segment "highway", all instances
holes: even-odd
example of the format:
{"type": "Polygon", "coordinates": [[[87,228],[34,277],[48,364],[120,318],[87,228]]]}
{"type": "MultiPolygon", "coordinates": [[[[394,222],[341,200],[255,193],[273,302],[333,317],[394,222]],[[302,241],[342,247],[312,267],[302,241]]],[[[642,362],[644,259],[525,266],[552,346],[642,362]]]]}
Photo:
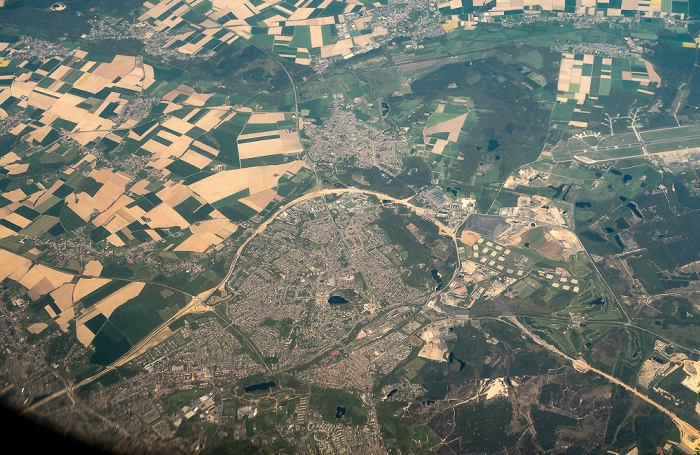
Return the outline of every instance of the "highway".
{"type": "Polygon", "coordinates": [[[696,453],[700,451],[700,431],[681,419],[677,415],[661,405],[657,403],[639,391],[616,378],[598,369],[591,366],[583,359],[574,359],[563,353],[538,336],[532,333],[514,316],[504,318],[508,320],[536,343],[558,356],[563,358],[572,363],[572,366],[578,371],[584,373],[590,371],[595,373],[603,377],[612,383],[621,386],[631,393],[653,406],[668,416],[680,430],[681,438],[679,448],[687,453],[696,453]]]}

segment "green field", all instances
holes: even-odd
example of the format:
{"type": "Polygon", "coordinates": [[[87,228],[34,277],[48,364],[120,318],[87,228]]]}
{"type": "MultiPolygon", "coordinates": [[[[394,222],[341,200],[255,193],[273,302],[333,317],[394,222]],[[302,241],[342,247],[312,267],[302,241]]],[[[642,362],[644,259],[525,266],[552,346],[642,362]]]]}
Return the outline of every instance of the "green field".
{"type": "Polygon", "coordinates": [[[696,139],[681,139],[659,144],[652,144],[646,146],[648,153],[659,153],[680,150],[688,149],[690,148],[695,149],[699,147],[699,141],[696,137],[696,139]]]}
{"type": "Polygon", "coordinates": [[[644,141],[649,141],[665,139],[671,139],[676,138],[681,139],[686,136],[696,135],[700,134],[700,125],[692,125],[688,126],[683,126],[675,128],[671,128],[658,130],[644,131],[640,132],[640,135],[644,141]]]}
{"type": "Polygon", "coordinates": [[[353,394],[345,391],[312,387],[309,402],[309,406],[319,412],[324,420],[330,423],[337,423],[341,422],[347,425],[357,426],[366,424],[367,418],[366,410],[363,409],[361,400],[353,394]],[[341,412],[338,408],[345,408],[344,415],[338,416],[341,412]]]}
{"type": "Polygon", "coordinates": [[[598,144],[598,147],[602,147],[615,146],[625,145],[639,142],[639,141],[634,133],[627,133],[625,134],[617,134],[603,138],[598,144]]]}

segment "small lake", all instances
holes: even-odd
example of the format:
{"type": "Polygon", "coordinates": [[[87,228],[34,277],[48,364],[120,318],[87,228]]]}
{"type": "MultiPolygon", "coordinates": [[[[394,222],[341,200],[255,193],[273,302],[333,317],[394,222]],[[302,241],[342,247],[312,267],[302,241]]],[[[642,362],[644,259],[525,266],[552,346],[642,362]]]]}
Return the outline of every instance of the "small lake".
{"type": "Polygon", "coordinates": [[[258,384],[251,385],[244,388],[245,391],[248,392],[259,391],[263,391],[268,390],[277,386],[276,382],[274,381],[268,381],[270,382],[265,382],[258,384]]]}
{"type": "Polygon", "coordinates": [[[343,304],[348,303],[348,300],[341,296],[332,296],[328,299],[328,303],[332,305],[339,304],[343,304]]]}
{"type": "Polygon", "coordinates": [[[389,105],[385,102],[383,100],[381,104],[382,108],[382,116],[384,117],[389,113],[390,109],[389,105]]]}
{"type": "Polygon", "coordinates": [[[336,406],[336,411],[335,418],[339,419],[343,417],[346,413],[346,408],[338,406],[337,408],[336,406]]]}
{"type": "Polygon", "coordinates": [[[433,278],[437,283],[436,289],[438,289],[442,286],[443,282],[442,278],[438,270],[436,269],[431,270],[431,272],[433,278]]]}
{"type": "Polygon", "coordinates": [[[454,356],[452,352],[450,352],[448,360],[448,365],[450,365],[454,363],[458,363],[459,365],[459,371],[461,371],[465,368],[466,364],[465,362],[461,360],[454,356]]]}
{"type": "Polygon", "coordinates": [[[626,205],[638,218],[643,219],[643,217],[641,213],[639,211],[636,204],[632,202],[631,202],[626,205]]]}

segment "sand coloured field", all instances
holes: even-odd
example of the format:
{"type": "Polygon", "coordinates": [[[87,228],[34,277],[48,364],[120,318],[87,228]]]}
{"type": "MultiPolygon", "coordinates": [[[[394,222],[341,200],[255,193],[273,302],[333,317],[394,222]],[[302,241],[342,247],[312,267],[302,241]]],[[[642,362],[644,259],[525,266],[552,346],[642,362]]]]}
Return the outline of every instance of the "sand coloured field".
{"type": "Polygon", "coordinates": [[[261,212],[271,202],[272,202],[277,194],[273,189],[268,189],[250,196],[240,199],[240,202],[244,203],[257,212],[261,212]]]}
{"type": "Polygon", "coordinates": [[[111,233],[115,233],[123,229],[132,223],[118,215],[114,215],[108,223],[101,225],[111,233]]]}
{"type": "Polygon", "coordinates": [[[303,168],[308,168],[307,164],[302,160],[297,160],[293,162],[292,162],[290,167],[286,170],[289,175],[294,175],[298,172],[303,168]]]}
{"type": "Polygon", "coordinates": [[[148,193],[150,191],[146,190],[146,188],[149,184],[150,182],[146,179],[142,179],[130,187],[129,190],[130,191],[138,195],[143,195],[148,193]]]}
{"type": "Polygon", "coordinates": [[[123,55],[116,55],[112,62],[100,64],[93,72],[93,74],[103,77],[112,81],[118,77],[123,78],[127,76],[136,66],[136,57],[123,55]]]}
{"type": "Polygon", "coordinates": [[[43,323],[39,322],[40,323],[35,323],[28,327],[28,329],[27,329],[30,333],[37,334],[39,333],[48,327],[47,323],[43,323]]]}
{"type": "Polygon", "coordinates": [[[51,127],[49,125],[45,125],[41,127],[40,127],[29,133],[29,136],[32,140],[40,143],[46,136],[51,130],[51,127]]]}
{"type": "Polygon", "coordinates": [[[299,135],[295,132],[290,132],[280,131],[280,137],[282,148],[283,153],[287,154],[291,154],[300,153],[304,151],[299,140],[299,135]]]}
{"type": "Polygon", "coordinates": [[[20,164],[22,163],[15,163],[5,166],[5,167],[8,172],[9,175],[17,175],[26,172],[29,167],[29,163],[20,164]]]}
{"type": "Polygon", "coordinates": [[[34,91],[29,97],[28,101],[28,105],[40,109],[44,110],[48,110],[56,103],[57,99],[41,93],[34,91]]]}
{"type": "MultiPolygon", "coordinates": [[[[118,199],[105,210],[94,219],[93,222],[96,226],[102,226],[111,219],[111,217],[122,210],[125,210],[126,206],[133,202],[133,199],[126,195],[122,194],[118,199]]],[[[131,222],[135,221],[135,219],[132,219],[131,222]]],[[[137,208],[141,211],[143,209],[137,208]]]]}
{"type": "Polygon", "coordinates": [[[13,202],[21,201],[27,197],[25,193],[20,189],[16,189],[2,194],[3,197],[13,202]]]}
{"type": "Polygon", "coordinates": [[[186,134],[189,130],[193,128],[193,125],[184,120],[180,119],[176,117],[172,116],[162,124],[162,126],[169,129],[177,132],[181,134],[181,135],[186,134]]]}
{"type": "Polygon", "coordinates": [[[431,151],[433,153],[438,154],[442,154],[445,148],[449,143],[448,141],[441,139],[437,139],[431,151]]]}
{"type": "Polygon", "coordinates": [[[106,238],[108,242],[116,247],[120,247],[125,245],[125,242],[121,240],[121,238],[115,234],[112,234],[106,238]]]}
{"type": "Polygon", "coordinates": [[[161,130],[155,135],[158,137],[170,142],[175,142],[179,140],[180,136],[170,132],[169,131],[161,130]]]}
{"type": "Polygon", "coordinates": [[[60,314],[55,320],[55,321],[59,327],[63,332],[67,332],[70,326],[70,325],[74,318],[75,314],[74,309],[71,307],[64,311],[60,313],[60,314]]]}
{"type": "Polygon", "coordinates": [[[322,27],[318,26],[310,26],[311,48],[319,48],[323,46],[323,42],[322,27]]]}
{"type": "Polygon", "coordinates": [[[237,230],[238,226],[229,220],[225,218],[218,218],[203,221],[198,223],[198,227],[203,229],[224,239],[228,238],[231,235],[237,230]]]}
{"type": "Polygon", "coordinates": [[[0,166],[5,166],[16,161],[19,161],[21,158],[14,152],[10,152],[0,158],[0,166]]]}
{"type": "Polygon", "coordinates": [[[465,244],[471,246],[475,244],[481,237],[481,235],[475,232],[467,230],[466,230],[461,233],[460,240],[465,244]]]}
{"type": "Polygon", "coordinates": [[[145,283],[141,282],[133,282],[118,290],[109,296],[94,305],[105,317],[109,318],[115,309],[139,295],[145,286],[145,283]]]}
{"type": "Polygon", "coordinates": [[[336,44],[324,45],[321,49],[321,57],[326,58],[331,57],[337,55],[345,55],[350,53],[354,45],[351,39],[346,39],[344,40],[339,40],[336,44]]]}
{"type": "Polygon", "coordinates": [[[0,281],[11,276],[16,270],[24,270],[22,274],[28,270],[31,265],[31,261],[28,259],[5,250],[0,250],[0,281]]]}
{"type": "Polygon", "coordinates": [[[145,231],[154,241],[158,241],[162,239],[155,230],[151,229],[146,229],[145,231]]]}
{"type": "Polygon", "coordinates": [[[207,202],[212,203],[247,189],[253,194],[276,186],[279,179],[283,174],[289,170],[303,166],[303,161],[294,161],[294,162],[277,165],[260,166],[251,168],[239,169],[225,171],[218,173],[194,183],[189,186],[192,190],[204,198],[207,202]]]}
{"type": "Polygon", "coordinates": [[[220,243],[224,240],[196,225],[192,225],[190,228],[192,235],[186,239],[173,250],[178,251],[203,252],[212,245],[215,245],[220,243]]]}
{"type": "Polygon", "coordinates": [[[74,288],[73,293],[73,300],[77,301],[88,295],[106,284],[112,280],[105,278],[80,278],[74,288]]]}
{"type": "Polygon", "coordinates": [[[26,227],[27,226],[31,223],[31,221],[21,216],[16,213],[11,213],[3,217],[5,220],[10,222],[22,228],[26,227]]]}
{"type": "Polygon", "coordinates": [[[135,351],[128,354],[124,357],[115,362],[115,366],[120,366],[137,357],[148,350],[154,347],[168,339],[174,333],[169,327],[165,327],[159,331],[153,338],[149,339],[135,351]]]}
{"type": "Polygon", "coordinates": [[[73,303],[73,293],[75,285],[69,283],[62,286],[51,292],[51,296],[56,304],[62,312],[67,310],[72,307],[73,303]]]}
{"type": "Polygon", "coordinates": [[[110,81],[110,80],[102,76],[94,74],[87,73],[74,84],[75,87],[90,93],[96,93],[103,89],[110,81]]]}
{"type": "Polygon", "coordinates": [[[148,225],[152,228],[163,228],[177,226],[184,230],[191,225],[178,213],[170,206],[165,203],[161,203],[157,207],[146,213],[146,217],[150,218],[148,225]]]}
{"type": "Polygon", "coordinates": [[[29,289],[33,288],[37,284],[45,278],[46,278],[54,289],[62,285],[71,281],[74,276],[69,274],[52,269],[41,264],[35,265],[23,275],[19,281],[19,283],[29,289]]]}
{"type": "Polygon", "coordinates": [[[215,127],[222,121],[222,117],[229,113],[224,111],[209,110],[206,114],[195,123],[195,127],[196,126],[208,132],[215,127]]]}
{"type": "Polygon", "coordinates": [[[92,198],[97,209],[104,211],[117,201],[124,191],[124,186],[117,185],[111,182],[105,182],[103,185],[92,198]]]}
{"type": "Polygon", "coordinates": [[[219,150],[216,149],[208,145],[198,141],[194,141],[192,145],[198,148],[215,156],[218,156],[219,150]]]}
{"type": "MultiPolygon", "coordinates": [[[[208,99],[214,94],[209,94],[193,93],[185,102],[186,105],[199,106],[204,106],[208,99]]],[[[201,41],[198,45],[202,46],[207,43],[201,41]]]]}
{"type": "Polygon", "coordinates": [[[76,334],[78,341],[82,343],[85,346],[89,346],[95,336],[84,324],[79,324],[76,328],[76,334]]]}
{"type": "Polygon", "coordinates": [[[180,159],[190,164],[199,169],[201,169],[208,165],[212,160],[209,158],[194,151],[190,149],[183,155],[180,159]]]}
{"type": "Polygon", "coordinates": [[[110,182],[122,188],[125,188],[127,184],[131,181],[130,177],[120,172],[113,172],[112,170],[105,168],[99,168],[101,169],[96,169],[90,172],[88,176],[94,179],[99,182],[103,183],[110,182]]]}
{"type": "Polygon", "coordinates": [[[78,215],[82,220],[86,222],[90,220],[90,216],[92,215],[95,204],[92,197],[91,197],[86,193],[79,193],[81,194],[73,195],[69,196],[66,200],[66,206],[78,215]]]}
{"type": "Polygon", "coordinates": [[[191,196],[193,196],[192,190],[188,187],[179,183],[175,183],[167,186],[158,192],[157,195],[163,202],[171,206],[176,206],[191,196]]]}
{"type": "Polygon", "coordinates": [[[661,83],[661,79],[653,67],[653,66],[650,62],[646,60],[642,60],[645,64],[649,78],[650,81],[654,83],[660,84],[661,83]]]}
{"type": "Polygon", "coordinates": [[[194,88],[182,84],[176,88],[172,90],[162,97],[162,100],[171,102],[175,100],[179,95],[184,95],[189,96],[195,93],[194,88]]]}
{"type": "Polygon", "coordinates": [[[248,122],[250,124],[270,124],[279,122],[285,120],[285,114],[282,112],[269,112],[265,113],[254,113],[250,118],[248,122]]]}
{"type": "Polygon", "coordinates": [[[128,221],[133,222],[139,220],[147,212],[138,206],[134,206],[129,208],[125,207],[117,211],[117,214],[128,221]]]}
{"type": "Polygon", "coordinates": [[[55,80],[59,80],[72,71],[72,68],[69,67],[64,65],[60,65],[48,76],[51,78],[55,80]]]}
{"type": "Polygon", "coordinates": [[[238,152],[240,160],[279,154],[283,153],[282,142],[279,137],[271,139],[263,140],[254,142],[238,143],[238,152]]]}
{"type": "Polygon", "coordinates": [[[170,153],[170,146],[163,144],[152,139],[151,139],[141,146],[141,148],[153,154],[155,158],[168,157],[174,154],[181,155],[184,150],[179,153],[172,151],[175,153],[170,153]]]}
{"type": "Polygon", "coordinates": [[[55,288],[48,279],[44,277],[31,288],[27,291],[27,295],[34,301],[38,300],[42,296],[50,292],[55,289],[55,288]]]}

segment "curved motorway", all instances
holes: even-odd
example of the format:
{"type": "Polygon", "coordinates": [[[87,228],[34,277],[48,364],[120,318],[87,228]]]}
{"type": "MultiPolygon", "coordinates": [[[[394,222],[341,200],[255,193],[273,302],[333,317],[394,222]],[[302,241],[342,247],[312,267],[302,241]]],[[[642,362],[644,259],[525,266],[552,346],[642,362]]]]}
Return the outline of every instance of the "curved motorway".
{"type": "MultiPolygon", "coordinates": [[[[78,388],[90,383],[141,354],[169,336],[169,325],[178,318],[190,312],[200,312],[212,309],[204,303],[216,290],[223,289],[230,278],[238,260],[247,244],[255,237],[263,232],[281,214],[298,203],[326,195],[357,194],[373,195],[383,200],[404,205],[421,216],[426,210],[409,202],[410,198],[398,199],[376,191],[353,188],[343,188],[341,189],[325,189],[313,191],[293,200],[281,207],[258,227],[238,249],[235,254],[228,272],[220,284],[199,294],[177,313],[159,326],[122,357],[99,373],[78,383],[50,395],[23,410],[22,415],[50,401],[65,394],[72,396],[72,392],[78,388]]],[[[567,360],[580,372],[591,371],[624,388],[670,417],[679,429],[681,436],[681,449],[690,453],[698,453],[700,449],[700,431],[681,419],[677,415],[629,385],[610,375],[589,365],[583,359],[573,359],[530,331],[513,315],[505,318],[534,341],[556,355],[567,360]]],[[[439,227],[440,232],[451,237],[456,244],[456,233],[450,230],[438,220],[432,220],[439,227]]]]}

